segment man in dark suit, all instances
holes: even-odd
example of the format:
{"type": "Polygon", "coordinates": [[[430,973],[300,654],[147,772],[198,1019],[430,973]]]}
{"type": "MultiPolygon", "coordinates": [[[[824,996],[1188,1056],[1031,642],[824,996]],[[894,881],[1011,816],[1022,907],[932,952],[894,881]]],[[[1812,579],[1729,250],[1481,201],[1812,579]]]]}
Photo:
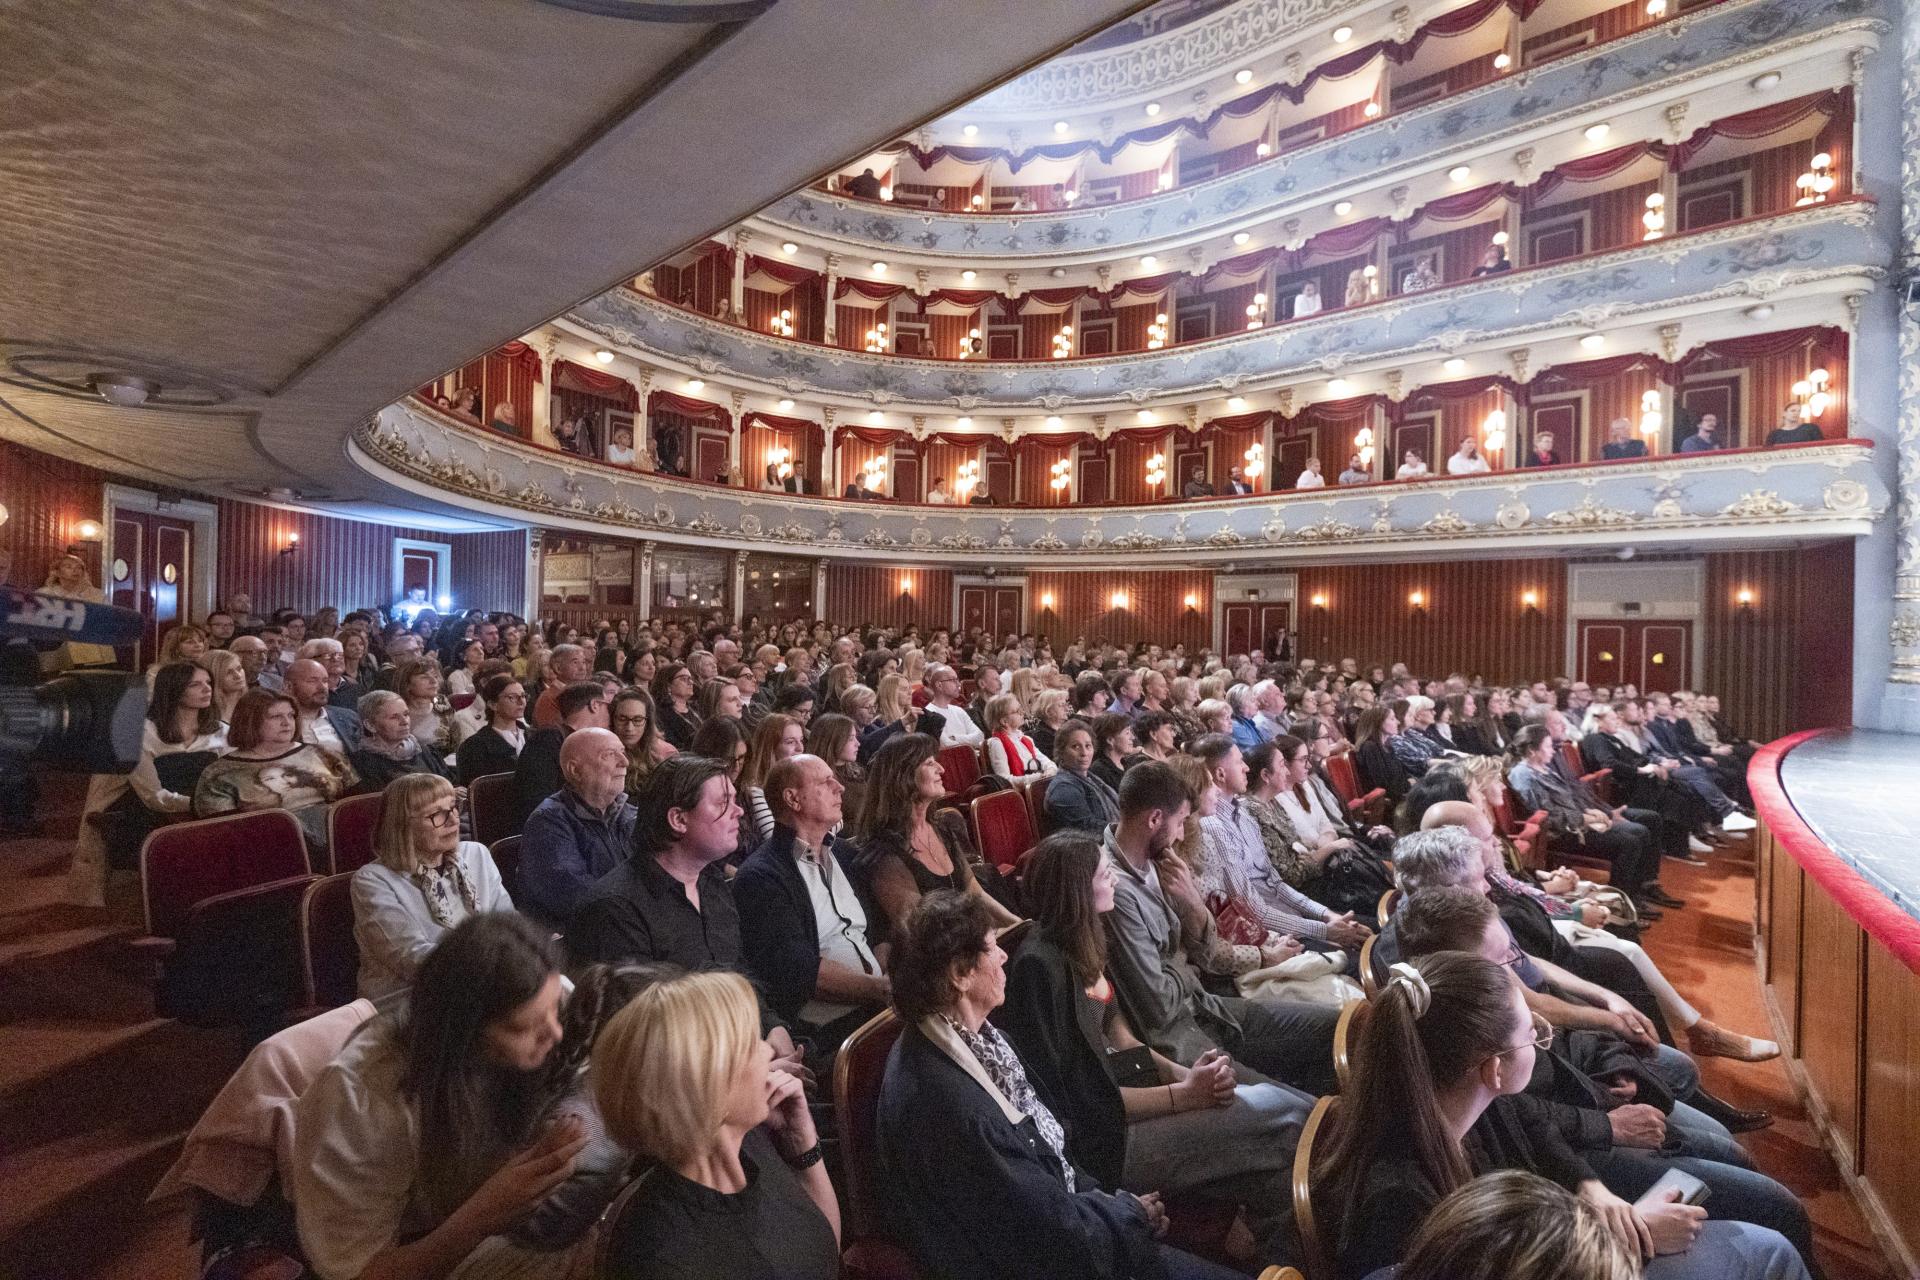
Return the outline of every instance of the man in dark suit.
{"type": "Polygon", "coordinates": [[[870,166],[859,175],[847,181],[845,188],[848,194],[865,199],[881,199],[882,183],[870,166]]]}
{"type": "Polygon", "coordinates": [[[1665,821],[1687,832],[1687,849],[1696,856],[1711,850],[1696,834],[1709,824],[1713,815],[1692,791],[1671,781],[1667,768],[1636,749],[1622,736],[1619,711],[1608,706],[1595,713],[1595,729],[1581,737],[1578,746],[1583,765],[1590,771],[1606,770],[1610,775],[1617,796],[1636,808],[1655,812],[1665,821]]]}
{"type": "Polygon", "coordinates": [[[284,679],[285,692],[295,703],[299,737],[302,742],[325,748],[345,757],[358,749],[363,731],[357,710],[328,703],[333,683],[323,664],[311,658],[300,658],[288,666],[284,679]]]}
{"type": "Polygon", "coordinates": [[[1610,423],[1608,440],[1602,447],[1602,458],[1608,460],[1613,460],[1644,457],[1648,456],[1648,447],[1643,441],[1633,438],[1631,420],[1620,416],[1610,423]]]}
{"type": "Polygon", "coordinates": [[[1696,766],[1708,772],[1721,790],[1733,796],[1736,804],[1749,803],[1743,768],[1733,759],[1730,748],[1714,749],[1701,742],[1690,723],[1677,713],[1670,696],[1664,693],[1652,693],[1647,698],[1647,728],[1650,740],[1657,749],[1687,765],[1696,766]]]}
{"type": "Polygon", "coordinates": [[[1253,486],[1246,480],[1242,468],[1237,465],[1231,468],[1227,490],[1230,495],[1242,495],[1254,493],[1253,486]]]}

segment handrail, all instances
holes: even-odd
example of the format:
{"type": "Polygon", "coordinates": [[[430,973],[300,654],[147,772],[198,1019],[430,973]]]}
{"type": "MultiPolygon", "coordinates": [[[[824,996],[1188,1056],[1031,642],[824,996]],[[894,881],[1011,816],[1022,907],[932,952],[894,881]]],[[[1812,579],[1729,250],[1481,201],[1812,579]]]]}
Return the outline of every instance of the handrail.
{"type": "MultiPolygon", "coordinates": [[[[1506,71],[1495,71],[1490,78],[1453,88],[1442,94],[1419,102],[1410,107],[1395,109],[1391,108],[1355,127],[1324,136],[1347,136],[1375,126],[1383,126],[1411,112],[1428,108],[1507,77],[1537,70],[1565,58],[1590,54],[1617,42],[1639,36],[1685,17],[1691,17],[1726,0],[1707,0],[1683,11],[1677,5],[1667,14],[1643,25],[1584,45],[1575,45],[1521,66],[1516,66],[1506,71]]],[[[910,208],[917,207],[898,201],[889,201],[826,188],[823,180],[809,188],[856,205],[872,205],[887,208],[910,208]]],[[[1035,211],[928,209],[929,212],[961,213],[984,218],[1028,218],[1036,216],[1035,211]]],[[[1188,133],[1210,142],[1210,135],[1196,128],[1205,118],[1188,115],[1169,121],[1156,122],[1156,129],[1176,125],[1188,133]]],[[[1282,150],[1246,164],[1223,170],[1208,177],[1220,177],[1229,173],[1240,174],[1282,160],[1290,153],[1282,150]]],[[[1098,207],[1105,209],[1121,208],[1165,195],[1163,190],[1101,203],[1098,207]]],[[[1305,74],[1310,75],[1321,65],[1339,60],[1348,54],[1337,54],[1318,63],[1305,74]]],[[[1213,115],[1239,100],[1233,99],[1208,114],[1213,115]]],[[[888,146],[901,145],[904,140],[895,138],[888,146]]],[[[874,154],[886,151],[882,146],[874,154]]],[[[1392,57],[1382,49],[1382,56],[1392,57]]]]}
{"type": "MultiPolygon", "coordinates": [[[[983,507],[906,501],[888,497],[866,500],[848,500],[833,494],[796,494],[645,470],[581,455],[519,436],[505,436],[476,421],[452,414],[411,392],[405,401],[409,409],[474,436],[510,441],[519,447],[564,460],[569,467],[586,467],[630,478],[640,477],[787,502],[825,502],[852,509],[925,510],[950,514],[963,510],[985,515],[1000,510],[1065,514],[1092,511],[1174,508],[1184,512],[1228,508],[1251,501],[1297,494],[1309,501],[1363,492],[1402,491],[1430,485],[1478,480],[1550,479],[1568,473],[1695,458],[1721,459],[1741,455],[1775,455],[1841,445],[1873,449],[1873,438],[1849,436],[1773,446],[1758,445],[1686,455],[1676,454],[1564,463],[1544,467],[1503,469],[1463,476],[1442,473],[1312,489],[1262,489],[1253,494],[1191,499],[1171,496],[1140,502],[1073,503],[1054,506],[1002,501],[983,507]]],[[[1003,437],[981,432],[983,444],[1003,437]]]]}
{"type": "Polygon", "coordinates": [[[1265,334],[1300,321],[1320,321],[1332,315],[1351,316],[1372,308],[1403,302],[1414,295],[1427,300],[1452,290],[1495,285],[1527,277],[1530,273],[1564,269],[1574,264],[1597,262],[1611,255],[1641,251],[1670,252],[1672,246],[1700,235],[1725,233],[1731,229],[1807,213],[1811,210],[1829,211],[1852,204],[1877,205],[1876,198],[1860,191],[1816,205],[1769,211],[1670,234],[1652,246],[1644,240],[1519,267],[1488,277],[1474,277],[1442,284],[1418,294],[1388,293],[1359,304],[1329,306],[1307,317],[1285,316],[1268,320],[1259,331],[1231,330],[1192,342],[1171,341],[1156,352],[1144,349],[1075,355],[1055,360],[1026,357],[998,360],[983,356],[962,360],[948,355],[864,351],[811,338],[789,337],[730,321],[628,285],[615,286],[654,306],[713,324],[724,325],[770,343],[786,344],[846,356],[882,356],[893,359],[935,362],[971,367],[989,365],[1000,367],[1023,364],[1041,367],[1070,367],[1082,363],[1164,353],[1174,350],[1198,351],[1212,344],[1244,340],[1250,331],[1265,334]]]}
{"type": "Polygon", "coordinates": [[[1798,746],[1834,730],[1818,729],[1793,733],[1762,746],[1750,761],[1747,775],[1756,810],[1772,837],[1856,923],[1912,972],[1920,973],[1920,922],[1887,898],[1883,892],[1826,844],[1796,811],[1779,776],[1786,755],[1798,746]]]}

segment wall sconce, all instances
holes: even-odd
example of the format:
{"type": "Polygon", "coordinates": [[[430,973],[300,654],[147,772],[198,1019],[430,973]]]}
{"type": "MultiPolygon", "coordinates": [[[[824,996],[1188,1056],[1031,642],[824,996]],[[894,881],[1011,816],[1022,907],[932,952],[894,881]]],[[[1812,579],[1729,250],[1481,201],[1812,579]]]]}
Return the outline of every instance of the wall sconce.
{"type": "Polygon", "coordinates": [[[1510,237],[1508,232],[1503,229],[1494,233],[1491,239],[1491,243],[1496,246],[1504,247],[1510,243],[1510,237]]]}
{"type": "Polygon", "coordinates": [[[792,310],[783,308],[770,322],[770,331],[776,336],[792,338],[795,331],[792,319],[792,310]]]}
{"type": "Polygon", "coordinates": [[[962,340],[959,346],[958,359],[967,360],[981,353],[980,345],[981,331],[977,328],[970,328],[967,337],[962,340]]]}
{"type": "Polygon", "coordinates": [[[1354,450],[1360,456],[1362,468],[1371,468],[1375,454],[1375,436],[1371,427],[1363,427],[1353,438],[1354,450]]]}
{"type": "Polygon", "coordinates": [[[1641,409],[1639,425],[1639,429],[1642,434],[1651,438],[1658,436],[1664,426],[1664,417],[1660,392],[1652,388],[1642,394],[1640,405],[1641,409]]]}
{"type": "Polygon", "coordinates": [[[793,476],[792,456],[791,451],[783,446],[777,446],[768,452],[768,463],[774,467],[776,476],[780,479],[784,480],[793,476]]]}
{"type": "Polygon", "coordinates": [[[1363,277],[1366,281],[1368,297],[1373,298],[1379,297],[1380,289],[1379,268],[1373,264],[1367,264],[1363,269],[1363,277]]]}
{"type": "Polygon", "coordinates": [[[94,520],[88,519],[80,521],[77,527],[78,540],[85,543],[98,543],[102,541],[103,535],[102,526],[94,520]]]}
{"type": "Polygon", "coordinates": [[[296,532],[289,532],[286,537],[285,545],[280,550],[279,554],[284,557],[293,555],[297,552],[300,541],[300,534],[296,532]]]}
{"type": "Polygon", "coordinates": [[[901,596],[910,596],[912,592],[912,580],[910,576],[902,575],[899,580],[899,588],[901,596]]]}
{"type": "Polygon", "coordinates": [[[1539,595],[1536,590],[1528,589],[1521,592],[1521,602],[1524,608],[1531,612],[1538,612],[1540,605],[1539,595]]]}
{"type": "Polygon", "coordinates": [[[862,482],[864,487],[873,492],[880,492],[883,484],[886,472],[886,463],[883,457],[875,455],[866,461],[862,469],[862,482]]]}
{"type": "Polygon", "coordinates": [[[1145,480],[1150,489],[1164,484],[1167,478],[1165,457],[1163,453],[1156,452],[1147,460],[1145,472],[1145,480]]]}
{"type": "Polygon", "coordinates": [[[1647,0],[1646,11],[1649,17],[1656,19],[1662,18],[1666,15],[1668,8],[1668,0],[1647,0]]]}
{"type": "Polygon", "coordinates": [[[1116,590],[1111,594],[1109,602],[1112,609],[1117,610],[1125,610],[1128,606],[1129,600],[1128,593],[1124,590],[1116,590]]]}
{"type": "Polygon", "coordinates": [[[1263,327],[1267,317],[1268,303],[1267,295],[1263,292],[1254,294],[1254,299],[1246,307],[1247,322],[1245,327],[1249,330],[1255,330],[1263,327]]]}
{"type": "Polygon", "coordinates": [[[1504,410],[1495,409],[1488,414],[1482,425],[1482,444],[1484,449],[1490,452],[1502,451],[1506,442],[1507,419],[1504,410]]]}
{"type": "Polygon", "coordinates": [[[1167,313],[1162,312],[1157,314],[1154,322],[1148,326],[1148,349],[1159,349],[1166,346],[1169,332],[1167,313]]]}
{"type": "Polygon", "coordinates": [[[1163,191],[1171,189],[1175,181],[1173,173],[1168,170],[1163,170],[1157,177],[1157,190],[1163,191]]]}
{"type": "Polygon", "coordinates": [[[1244,453],[1242,470],[1249,482],[1257,481],[1264,472],[1264,445],[1256,441],[1244,453]]]}
{"type": "Polygon", "coordinates": [[[1050,465],[1049,488],[1056,494],[1064,494],[1071,482],[1071,459],[1062,459],[1050,465]]]}
{"type": "Polygon", "coordinates": [[[1272,145],[1268,141],[1262,140],[1256,145],[1256,156],[1262,158],[1269,156],[1272,152],[1272,145]]]}
{"type": "Polygon", "coordinates": [[[1046,591],[1041,594],[1039,603],[1044,610],[1051,610],[1055,608],[1056,604],[1056,595],[1051,591],[1046,591]]]}
{"type": "Polygon", "coordinates": [[[1409,593],[1408,602],[1413,611],[1424,611],[1427,602],[1424,592],[1419,590],[1415,590],[1409,593]]]}
{"type": "Polygon", "coordinates": [[[1052,340],[1052,359],[1061,359],[1070,357],[1073,353],[1073,326],[1069,324],[1062,327],[1052,340]]]}
{"type": "Polygon", "coordinates": [[[887,323],[883,321],[878,323],[865,334],[865,350],[870,353],[883,353],[888,349],[889,335],[887,323]]]}
{"type": "Polygon", "coordinates": [[[1199,602],[1198,594],[1190,592],[1185,595],[1183,603],[1187,612],[1192,613],[1197,611],[1199,602]]]}
{"type": "Polygon", "coordinates": [[[1833,399],[1828,390],[1830,376],[1824,368],[1815,368],[1803,379],[1796,381],[1791,388],[1793,402],[1800,407],[1804,418],[1814,420],[1820,418],[1833,399]]]}
{"type": "Polygon", "coordinates": [[[1646,197],[1642,222],[1646,229],[1643,240],[1649,242],[1663,238],[1666,221],[1664,210],[1665,198],[1663,194],[1656,192],[1646,197]]]}
{"type": "Polygon", "coordinates": [[[1741,587],[1735,591],[1735,602],[1740,610],[1750,612],[1754,606],[1757,594],[1749,587],[1741,587]]]}
{"type": "Polygon", "coordinates": [[[954,487],[960,502],[964,504],[969,500],[974,490],[979,487],[981,478],[980,462],[976,459],[969,459],[961,464],[958,469],[954,487]]]}
{"type": "Polygon", "coordinates": [[[1328,595],[1324,592],[1314,592],[1310,598],[1310,603],[1313,608],[1323,611],[1328,608],[1328,595]]]}

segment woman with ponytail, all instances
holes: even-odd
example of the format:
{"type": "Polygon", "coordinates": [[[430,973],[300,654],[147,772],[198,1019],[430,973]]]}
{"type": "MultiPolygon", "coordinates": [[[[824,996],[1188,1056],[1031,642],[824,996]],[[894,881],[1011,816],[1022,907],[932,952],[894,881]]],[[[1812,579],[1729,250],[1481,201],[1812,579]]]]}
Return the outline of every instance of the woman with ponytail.
{"type": "Polygon", "coordinates": [[[1389,982],[1367,1010],[1354,1052],[1352,1078],[1332,1116],[1310,1176],[1317,1228],[1344,1280],[1358,1280],[1402,1260],[1422,1222],[1441,1200],[1483,1173],[1512,1168],[1537,1174],[1573,1193],[1597,1212],[1613,1236],[1650,1263],[1645,1274],[1664,1280],[1805,1280],[1809,1273],[1791,1244],[1776,1232],[1743,1223],[1705,1220],[1706,1210],[1668,1200],[1635,1206],[1615,1196],[1568,1146],[1546,1102],[1523,1093],[1538,1053],[1552,1042],[1552,1028],[1532,1014],[1505,968],[1468,952],[1440,952],[1391,966],[1389,982]]]}

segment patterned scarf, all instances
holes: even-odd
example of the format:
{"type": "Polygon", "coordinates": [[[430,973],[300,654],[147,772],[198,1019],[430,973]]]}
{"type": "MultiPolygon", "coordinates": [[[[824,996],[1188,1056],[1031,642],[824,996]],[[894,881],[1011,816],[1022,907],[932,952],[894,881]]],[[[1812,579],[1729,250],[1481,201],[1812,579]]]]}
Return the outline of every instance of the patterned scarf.
{"type": "Polygon", "coordinates": [[[1065,1136],[1061,1125],[1035,1092],[1015,1052],[998,1030],[989,1023],[983,1023],[978,1033],[971,1032],[955,1020],[946,1018],[947,1023],[979,1062],[992,1082],[1014,1107],[1034,1120],[1041,1134],[1060,1163],[1068,1192],[1075,1193],[1075,1173],[1064,1151],[1065,1136]]]}
{"type": "Polygon", "coordinates": [[[460,864],[457,851],[436,866],[420,865],[410,877],[423,893],[431,920],[442,928],[451,928],[460,921],[454,917],[455,898],[464,906],[465,912],[461,920],[477,911],[477,895],[460,864]]]}

